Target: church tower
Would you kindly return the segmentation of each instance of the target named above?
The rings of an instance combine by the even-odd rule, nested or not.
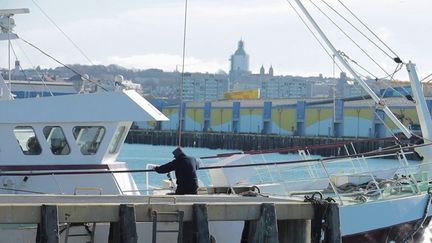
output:
[[[238,78],[243,74],[248,74],[250,73],[249,68],[249,55],[245,53],[244,46],[244,42],[245,41],[241,40],[238,42],[238,46],[237,49],[233,55],[231,55],[230,62],[231,63],[230,70],[230,80],[233,81],[238,81]]]

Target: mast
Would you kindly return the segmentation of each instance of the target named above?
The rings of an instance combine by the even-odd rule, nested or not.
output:
[[[188,3],[188,0],[185,0],[184,15],[184,21],[183,36],[182,57],[182,68],[180,86],[180,98],[179,115],[178,141],[178,145],[180,148],[182,139],[181,137],[182,133],[182,128],[183,124],[182,123],[182,119],[184,119],[183,114],[186,111],[183,111],[183,92],[184,86],[185,66],[186,45],[187,24]]]
[[[366,82],[359,77],[359,76],[346,60],[342,57],[340,53],[333,45],[319,26],[301,2],[300,0],[294,0],[308,20],[312,25],[318,33],[329,48],[330,48],[334,55],[341,63],[351,74],[354,78],[360,85],[371,97],[375,102],[375,103],[379,105],[386,114],[392,121],[404,134],[409,139],[412,135],[408,128],[400,122],[398,118],[394,115],[390,109],[380,97],[376,95],[374,91],[368,86]]]
[[[19,37],[14,33],[12,31],[15,26],[15,21],[11,18],[16,14],[20,14],[29,13],[29,9],[25,8],[20,8],[22,9],[0,9],[0,24],[1,28],[0,37],[0,41],[3,40],[7,40],[8,42],[8,76],[9,86],[5,85],[8,89],[9,93],[9,99],[13,99],[11,91],[11,41],[12,39],[16,39]]]
[[[406,65],[410,80],[412,91],[414,97],[416,109],[422,133],[421,137],[422,136],[425,140],[432,141],[432,120],[423,92],[422,86],[419,80],[416,69],[416,65],[410,61]],[[432,158],[432,151],[428,145],[423,147],[419,147],[415,149],[422,157],[427,158]],[[423,165],[421,170],[426,170],[428,169],[423,167],[426,165]],[[429,165],[425,166],[428,167]]]

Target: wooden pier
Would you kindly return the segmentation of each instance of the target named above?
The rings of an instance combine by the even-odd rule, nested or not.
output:
[[[276,199],[264,197],[248,197],[220,195],[198,196],[160,196],[156,197],[146,196],[59,196],[55,195],[29,196],[13,195],[9,196],[0,196],[0,224],[38,224],[35,242],[46,243],[56,243],[60,241],[59,225],[67,225],[81,223],[109,223],[109,232],[108,243],[120,242],[129,243],[145,242],[137,235],[137,223],[144,222],[153,222],[153,238],[158,231],[155,228],[155,214],[158,222],[173,222],[172,217],[164,217],[169,214],[181,215],[181,228],[176,231],[179,235],[178,242],[210,243],[209,222],[220,221],[243,221],[244,225],[241,237],[241,242],[311,242],[314,229],[310,227],[315,220],[322,222],[323,219],[315,219],[316,208],[310,202]],[[337,204],[327,203],[324,211],[328,234],[324,235],[329,242],[340,242],[339,219]]]
[[[314,137],[287,136],[272,134],[250,134],[228,133],[206,132],[182,132],[182,140],[181,144],[185,147],[201,147],[215,149],[229,149],[246,151],[257,150],[263,150],[283,148],[292,148],[297,147],[316,146],[308,151],[312,154],[326,156],[346,155],[346,150],[342,144],[348,144],[349,153],[354,153],[350,143],[352,143],[357,153],[367,152],[394,145],[396,140],[393,138],[370,139],[362,138],[356,138]],[[178,133],[174,131],[162,131],[137,129],[130,131],[126,139],[126,143],[137,144],[166,145],[174,146],[178,144]],[[316,145],[328,145],[330,144],[341,144],[340,148],[336,146],[331,147],[321,146]]]

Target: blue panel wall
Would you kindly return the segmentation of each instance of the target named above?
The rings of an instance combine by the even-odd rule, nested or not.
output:
[[[204,123],[203,130],[204,132],[208,131],[211,125],[211,102],[205,102],[204,107]]]
[[[305,101],[298,101],[296,107],[296,115],[297,125],[296,134],[294,135],[300,136],[304,136],[305,134],[305,132],[306,108],[307,105]]]
[[[232,132],[236,133],[240,131],[240,103],[239,101],[235,101],[234,103],[233,101],[232,119]]]
[[[185,130],[185,120],[186,108],[186,104],[187,103],[183,102],[181,104],[180,102],[179,108],[180,112],[178,113],[180,113],[181,127],[182,125],[181,130]]]
[[[381,138],[386,136],[386,130],[385,126],[383,122],[385,118],[385,112],[382,110],[376,109],[374,113],[374,137]]]
[[[335,102],[334,111],[334,115],[333,128],[334,136],[339,137],[343,136],[344,126],[344,102],[342,99],[336,99]]]
[[[263,117],[262,132],[264,134],[268,134],[272,132],[272,103],[271,101],[267,101],[265,102],[264,103]]]

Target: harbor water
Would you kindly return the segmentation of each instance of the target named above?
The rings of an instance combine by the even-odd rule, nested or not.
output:
[[[312,173],[321,178],[326,178],[325,172],[320,165],[315,165],[312,169],[302,164],[297,164],[278,166],[273,165],[256,167],[236,168],[239,173],[250,168],[249,172],[253,172],[246,180],[252,183],[298,180],[307,180]],[[161,146],[138,144],[125,144],[123,147],[119,156],[119,160],[127,163],[129,169],[134,170],[140,170],[145,169],[148,164],[159,165],[171,161],[173,158],[172,152],[176,146]],[[369,159],[366,164],[365,161],[358,159],[354,159],[341,162],[326,162],[325,166],[330,174],[334,172],[343,173],[352,173],[354,169],[358,169],[374,171],[385,171],[400,167],[400,161],[393,159]],[[241,162],[244,164],[250,163],[281,162],[301,160],[301,156],[297,154],[286,154],[272,153],[270,154],[265,154],[246,156]],[[191,148],[185,147],[184,150],[186,154],[197,158],[225,153],[240,152],[238,151],[230,150],[199,148]],[[158,174],[154,172],[148,172],[150,186],[160,187],[162,181],[167,179],[166,174]],[[145,173],[132,173],[139,189],[145,191],[147,187]],[[199,170],[198,176],[204,186],[210,185],[210,177],[207,170]],[[213,165],[222,159],[199,159],[200,167]],[[412,169],[416,169],[419,161],[409,161]],[[317,158],[321,158],[318,156],[311,156],[307,159]]]

